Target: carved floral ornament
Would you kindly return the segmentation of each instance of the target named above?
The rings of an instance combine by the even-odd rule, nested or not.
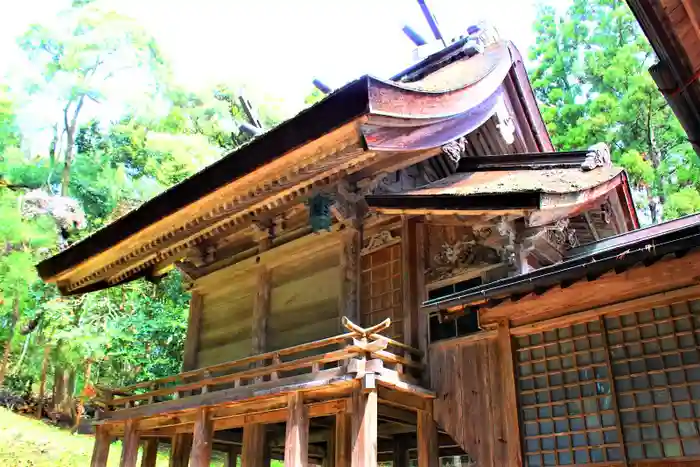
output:
[[[459,274],[470,268],[500,264],[507,260],[505,249],[499,249],[488,246],[483,243],[493,234],[492,228],[475,229],[471,235],[466,235],[461,239],[454,242],[443,242],[439,252],[433,256],[430,267],[427,272],[429,278],[434,281],[442,280]]]
[[[394,244],[400,241],[400,239],[392,235],[390,231],[386,230],[383,230],[375,234],[366,238],[362,249],[360,254],[367,254],[382,248],[386,246]]]

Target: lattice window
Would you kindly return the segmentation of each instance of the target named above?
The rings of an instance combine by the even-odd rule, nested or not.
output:
[[[601,321],[597,320],[586,323],[521,337],[516,340],[518,390],[521,413],[523,444],[525,465],[533,467],[618,461],[622,460],[622,450],[620,442],[605,346],[605,339]]]
[[[390,337],[401,340],[403,328],[402,309],[402,279],[401,256],[401,243],[396,243],[362,256],[361,265],[361,325],[366,326],[378,323],[387,318],[392,319],[392,325],[389,329]]]
[[[690,307],[687,302],[616,317],[605,318],[610,353],[624,439],[629,460],[651,459],[700,456],[700,351],[700,302],[691,302]]]

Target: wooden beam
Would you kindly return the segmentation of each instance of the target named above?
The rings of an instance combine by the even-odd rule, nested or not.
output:
[[[358,226],[360,228],[350,227],[345,228],[341,236],[340,257],[340,269],[341,290],[339,296],[339,318],[345,316],[352,321],[359,323],[359,292],[360,270],[360,252],[362,245],[362,227]],[[339,330],[342,330],[341,320],[339,319]]]
[[[431,409],[418,411],[417,440],[418,462],[418,467],[439,467],[439,452],[437,426],[434,420],[431,407]]]
[[[120,463],[120,467],[136,467],[139,445],[139,434],[137,430],[136,422],[133,420],[127,420],[125,423],[125,431],[122,449],[122,454]]]
[[[266,454],[266,436],[265,425],[261,424],[251,424],[245,426],[243,430],[243,442],[241,458],[242,467],[264,467]]]
[[[213,422],[211,416],[210,408],[201,408],[197,410],[194,427],[193,441],[189,465],[191,467],[209,467],[211,459],[211,455],[213,440]]]
[[[110,445],[113,440],[106,427],[102,426],[97,426],[96,431],[92,457],[90,467],[106,467],[109,453]]]
[[[351,467],[377,467],[377,421],[378,401],[376,389],[363,390],[359,385],[353,393],[352,398],[351,426],[352,434],[352,444]]]
[[[203,297],[198,291],[193,291],[191,296],[190,303],[188,325],[184,353],[182,371],[189,371],[197,368],[197,354],[199,349],[199,345],[203,307]]]
[[[254,301],[252,332],[252,354],[255,355],[265,352],[267,344],[267,322],[269,315],[270,304],[271,278],[270,270],[265,266],[259,266],[257,274],[257,289]]]
[[[351,422],[350,415],[344,411],[337,414],[335,420],[334,445],[335,452],[334,453],[334,467],[350,467],[351,449],[352,442],[350,438],[351,432]]]
[[[288,416],[286,424],[285,449],[284,462],[284,467],[306,467],[308,463],[308,445],[309,423],[308,414],[304,405],[302,393],[298,391],[288,394]]]
[[[170,467],[187,467],[190,453],[192,446],[192,434],[188,433],[179,433],[172,437],[170,457]]]
[[[144,440],[143,447],[143,452],[142,456],[141,467],[156,467],[157,456],[158,450],[158,438],[149,438]]]
[[[499,324],[497,331],[497,343],[500,361],[501,383],[501,401],[500,408],[502,415],[503,430],[507,446],[508,461],[507,465],[517,467],[522,465],[519,429],[518,420],[517,397],[512,344],[508,322],[505,320]]]

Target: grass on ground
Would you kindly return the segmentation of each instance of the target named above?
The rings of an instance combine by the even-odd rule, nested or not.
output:
[[[94,438],[88,435],[74,435],[69,431],[52,426],[44,422],[14,413],[4,408],[0,408],[0,467],[47,467],[51,466],[70,467],[84,467],[89,466],[93,448]],[[118,467],[121,454],[121,442],[117,441],[110,446],[108,467]],[[157,467],[167,467],[169,463],[167,451],[159,453]],[[212,460],[212,466],[223,466],[221,459]]]

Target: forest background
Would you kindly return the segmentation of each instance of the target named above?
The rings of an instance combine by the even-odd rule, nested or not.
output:
[[[292,115],[277,101],[243,83],[219,84],[203,91],[188,89],[175,81],[169,61],[147,29],[133,19],[103,6],[99,1],[75,0],[71,6],[49,21],[31,26],[15,39],[26,59],[26,66],[13,71],[14,80],[0,83],[0,375],[0,385],[9,393],[50,395],[53,409],[74,418],[74,401],[94,383],[118,387],[175,373],[180,371],[189,297],[176,270],[157,283],[140,281],[78,297],[60,297],[55,287],[40,282],[33,265],[72,242],[78,241],[246,142],[251,137],[239,128],[247,119],[239,101],[242,94],[256,94],[256,110],[267,129]],[[656,223],[700,210],[700,164],[680,126],[646,70],[657,60],[624,0],[572,0],[562,9],[562,1],[539,5],[534,26],[535,44],[529,51],[530,76],[543,115],[557,150],[582,149],[601,141],[610,144],[614,161],[628,170],[640,216],[646,223]],[[24,131],[24,121],[38,105],[49,123],[40,134]],[[119,101],[119,88],[138,88],[138,100]],[[309,85],[306,105],[321,98]],[[109,118],[94,109],[110,107]]]

